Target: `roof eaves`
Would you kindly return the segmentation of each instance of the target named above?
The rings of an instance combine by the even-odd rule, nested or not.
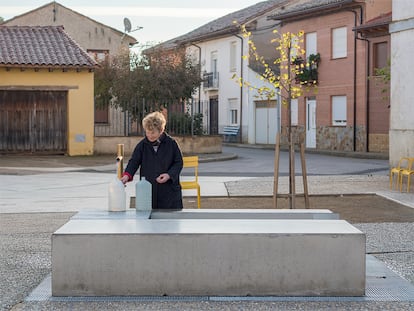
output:
[[[53,1],[24,13],[16,16],[3,22],[2,24],[6,25],[7,22],[12,21],[15,19],[28,15],[34,12],[53,4],[57,5],[72,12],[77,15],[87,19],[95,23],[108,28],[112,30],[122,36],[125,35],[131,42],[131,44],[134,44],[138,42],[137,39],[117,29],[110,26],[106,25],[87,16],[80,13],[69,8],[64,6],[56,1]]]
[[[290,1],[286,0],[275,0],[273,1],[263,1],[219,18],[204,25],[188,33],[152,47],[143,51],[152,51],[160,49],[174,49],[176,45],[188,44],[200,42],[235,34],[240,33],[240,28],[232,21],[236,21],[240,24],[245,24],[251,22],[257,18],[264,15],[273,10],[284,5]],[[208,27],[222,21],[223,19],[227,19],[224,26],[215,30],[210,30]],[[258,7],[262,9],[259,10],[253,10]],[[249,12],[249,14],[243,15],[244,12]]]
[[[353,28],[353,30],[360,31],[381,27],[388,27],[390,23],[391,22],[384,22],[380,23],[372,24],[368,25],[364,25],[358,26]]]
[[[177,40],[181,43],[198,42],[205,41],[210,39],[219,38],[226,35],[233,35],[237,34],[241,32],[240,28],[237,24],[249,24],[255,20],[259,17],[265,15],[267,12],[275,10],[277,7],[282,6],[289,1],[280,1],[272,6],[267,8],[266,9],[244,17],[243,19],[232,21],[232,24],[225,27],[212,32],[210,32],[196,36],[190,37],[184,40]],[[238,23],[236,24],[233,24],[234,21]]]
[[[310,15],[316,12],[320,12],[324,10],[329,10],[338,8],[342,8],[343,6],[356,2],[353,0],[346,0],[328,1],[325,3],[320,4],[316,1],[311,0],[306,3],[310,6],[303,5],[305,6],[298,6],[292,5],[289,10],[289,5],[284,13],[278,13],[268,16],[267,20],[282,20],[300,18]]]
[[[392,21],[392,12],[382,15],[384,16],[379,16],[369,21],[368,21],[362,25],[355,27],[354,30],[361,30],[378,27],[388,26]]]
[[[177,44],[196,43],[198,42],[207,41],[211,39],[217,39],[221,37],[236,34],[240,32],[240,30],[238,27],[234,26],[235,27],[228,27],[212,32],[189,38],[181,40],[179,40],[179,39],[175,41]]]
[[[352,30],[357,32],[362,36],[366,38],[370,38],[382,36],[389,35],[389,26],[392,21],[392,17],[390,13],[383,16],[380,16],[372,20],[365,23],[365,24],[352,28],[354,29]]]
[[[99,67],[99,64],[93,65],[62,65],[40,64],[22,64],[12,63],[14,64],[8,63],[0,63],[0,68],[7,68],[28,69],[39,69],[60,70],[85,70],[85,69],[89,71],[93,70]]]

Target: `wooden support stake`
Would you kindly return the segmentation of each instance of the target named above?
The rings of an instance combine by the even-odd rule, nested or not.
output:
[[[287,197],[289,200],[289,208],[291,209],[296,208],[296,196],[304,196],[305,200],[305,206],[307,209],[310,208],[308,187],[307,181],[307,177],[305,155],[305,150],[304,143],[300,143],[300,147],[301,167],[302,171],[304,194],[296,194],[295,173],[295,144],[290,136],[289,151],[289,193],[286,195],[279,195],[278,192],[279,168],[280,156],[280,133],[277,133],[276,140],[275,149],[274,172],[273,202],[273,205],[276,210],[277,206],[277,201],[278,197]]]
[[[306,209],[310,208],[309,199],[308,189],[307,178],[306,168],[305,155],[305,150],[304,143],[301,143],[300,146],[301,162],[303,181],[304,192],[305,202],[305,207]]]
[[[289,179],[290,186],[289,184],[290,192],[289,190],[290,197],[290,201],[289,199],[290,204],[289,208],[291,209],[296,208],[295,201],[295,195],[296,191],[295,187],[295,162],[294,147],[293,136],[291,132],[290,134],[289,150],[290,162],[290,172]]]
[[[278,187],[279,168],[280,152],[280,133],[278,132],[276,136],[275,152],[274,169],[274,180],[273,199],[273,203],[275,210],[277,207]]]

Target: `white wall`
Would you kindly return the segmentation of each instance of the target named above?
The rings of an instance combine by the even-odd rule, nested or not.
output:
[[[248,55],[249,50],[248,39],[239,34],[238,36],[232,35],[203,42],[198,42],[194,45],[190,45],[187,49],[187,54],[192,55],[194,59],[198,59],[201,48],[201,71],[211,72],[211,52],[217,51],[218,59],[219,85],[219,89],[215,90],[205,90],[201,87],[200,94],[194,94],[194,98],[208,102],[209,98],[216,95],[219,101],[219,133],[222,133],[223,127],[230,124],[229,99],[237,100],[239,107],[239,124],[241,119],[241,125],[242,139],[243,143],[255,144],[255,107],[254,98],[255,92],[250,90],[247,86],[240,87],[237,79],[231,79],[234,74],[255,86],[259,87],[264,84],[248,66],[248,60],[241,57]],[[262,16],[254,18],[251,22],[257,22],[256,26],[258,31],[253,31],[253,39],[261,55],[269,57],[275,53],[274,46],[270,42],[274,37],[271,26],[275,26],[277,22],[267,20],[267,16],[271,14],[271,11]],[[230,71],[230,50],[231,42],[237,42],[236,57],[236,72]],[[208,105],[205,105],[204,115],[208,115]]]
[[[257,143],[256,140],[256,131],[255,133],[256,125],[255,127],[256,119],[256,108],[255,101],[261,100],[265,100],[268,98],[261,97],[255,89],[247,89],[247,94],[249,104],[248,111],[248,121],[250,125],[248,131],[248,143],[253,144]],[[248,69],[246,78],[247,78],[251,85],[258,87],[263,85],[270,89],[275,89],[271,84],[261,80],[259,74],[252,70]],[[280,119],[276,119],[271,121],[276,123],[275,126],[280,131]],[[280,117],[280,104],[278,103],[276,107],[277,109],[277,116]],[[272,96],[271,100],[275,100],[277,98]],[[262,126],[267,126],[267,124],[266,124]]]
[[[222,132],[222,128],[230,123],[229,116],[229,108],[228,103],[229,99],[236,99],[240,107],[241,90],[239,85],[235,79],[232,79],[233,74],[240,76],[241,71],[240,71],[242,59],[241,46],[241,39],[235,36],[229,36],[227,37],[208,41],[196,44],[201,48],[201,72],[211,72],[211,56],[212,52],[217,52],[218,63],[217,64],[217,70],[219,74],[219,89],[215,90],[205,90],[201,87],[200,98],[201,101],[208,101],[210,97],[218,95],[219,100],[219,132]],[[237,62],[236,61],[237,68],[236,72],[230,72],[230,48],[231,42],[237,42],[236,56]],[[242,124],[246,127],[245,123],[247,119],[244,116],[247,103],[247,99],[243,98]],[[187,52],[195,56],[198,54],[198,49],[194,46],[190,46]],[[245,97],[244,92],[242,97]],[[240,109],[239,111],[239,118],[240,116]]]
[[[414,7],[411,0],[393,0],[393,21],[390,26],[391,40],[391,104],[390,127],[389,137],[390,141],[390,165],[395,166],[401,157],[414,157],[414,97],[412,81],[412,74],[414,71],[414,65],[412,58],[414,47]]]
[[[212,52],[217,52],[218,60],[219,84],[219,89],[215,90],[205,90],[201,87],[200,100],[208,102],[209,98],[213,96],[218,96],[219,100],[219,133],[221,133],[224,126],[230,125],[229,112],[229,99],[237,100],[239,108],[239,124],[241,117],[243,143],[255,144],[255,103],[257,92],[245,86],[240,88],[237,78],[241,77],[255,87],[261,87],[262,85],[271,86],[260,80],[257,74],[248,67],[248,61],[241,57],[248,54],[248,44],[246,39],[236,36],[228,36],[228,37],[197,43],[197,47],[193,45],[187,48],[187,53],[197,60],[199,56],[199,48],[201,48],[201,71],[211,72],[211,56]],[[230,48],[231,42],[237,42],[236,57],[236,64],[237,68],[236,72],[230,71]],[[204,114],[209,116],[208,107],[206,104]],[[237,79],[231,77],[236,73]],[[240,111],[240,100],[243,104]],[[193,96],[198,99],[198,93]]]

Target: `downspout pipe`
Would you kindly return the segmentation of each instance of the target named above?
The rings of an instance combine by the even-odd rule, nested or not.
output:
[[[194,46],[198,49],[199,53],[199,64],[200,74],[201,72],[201,47],[195,44],[196,43],[192,43],[190,44]],[[200,113],[201,98],[201,83],[198,89],[198,110]]]
[[[365,41],[367,44],[367,58],[366,62],[367,64],[366,69],[367,73],[366,90],[366,141],[365,152],[369,152],[369,125],[370,105],[370,61],[371,49],[370,40],[363,38],[357,37],[358,40]]]
[[[240,88],[240,119],[239,138],[239,143],[243,143],[243,97],[243,83],[242,86]],[[240,36],[236,34],[234,34],[234,36],[240,39],[240,43],[241,45],[240,49],[241,53],[240,58],[241,60],[240,65],[240,76],[243,80],[244,79],[243,72],[244,74],[243,67],[243,37]]]
[[[353,76],[354,74],[353,81],[353,98],[354,96],[353,103],[353,126],[354,128],[353,133],[353,151],[356,152],[357,127],[356,119],[357,109],[357,98],[356,100],[357,92],[357,35],[355,31],[354,34],[354,69]],[[358,20],[358,15],[356,11],[355,10],[351,10],[352,13],[354,13],[354,28],[358,27],[357,26]],[[362,6],[357,6],[360,10],[360,25],[362,24],[363,18],[363,10]]]

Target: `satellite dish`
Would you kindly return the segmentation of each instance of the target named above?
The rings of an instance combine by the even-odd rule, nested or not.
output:
[[[124,20],[124,26],[126,34],[128,31],[128,33],[131,32],[131,23],[129,19],[125,17]]]

